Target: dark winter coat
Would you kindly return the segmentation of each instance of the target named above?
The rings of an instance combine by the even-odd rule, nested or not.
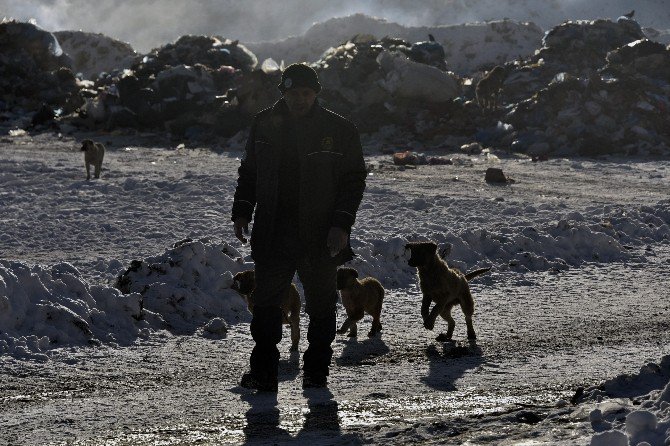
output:
[[[285,145],[290,141],[296,145],[299,174],[298,213],[298,241],[301,251],[308,259],[321,260],[330,258],[326,245],[329,228],[335,225],[350,233],[365,187],[366,171],[358,131],[351,122],[315,103],[313,109],[303,123],[304,137],[297,139],[285,134],[290,131],[288,109],[284,101],[280,100],[272,107],[261,112],[255,117],[245,149],[245,155],[238,170],[239,175],[232,211],[232,218],[243,217],[250,221],[255,209],[254,222],[251,238],[252,258],[256,261],[274,258],[278,255],[272,251],[277,235],[278,196],[281,156]],[[348,247],[333,259],[334,263],[341,264],[352,258],[351,249]]]

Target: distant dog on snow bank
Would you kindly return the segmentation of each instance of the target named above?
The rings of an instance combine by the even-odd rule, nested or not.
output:
[[[82,141],[81,151],[84,151],[84,161],[87,175],[86,179],[90,181],[90,166],[93,165],[94,169],[94,176],[96,179],[100,177],[101,168],[105,152],[105,146],[101,143],[97,143],[89,139],[87,139]]]
[[[453,334],[455,322],[451,315],[452,306],[460,305],[465,316],[468,339],[475,339],[476,335],[473,326],[472,318],[474,311],[474,300],[469,290],[468,281],[477,276],[490,270],[490,267],[476,270],[465,275],[455,269],[449,268],[445,261],[440,258],[437,253],[437,245],[433,242],[414,242],[406,244],[406,249],[410,250],[411,254],[408,264],[418,269],[419,284],[423,295],[421,313],[425,328],[432,330],[438,315],[442,316],[448,323],[448,330],[446,334],[446,339],[451,339]],[[435,302],[434,307],[430,309],[431,302]]]
[[[380,318],[384,293],[384,288],[377,279],[370,277],[358,280],[358,273],[354,268],[342,267],[337,270],[337,288],[340,292],[342,302],[347,314],[347,318],[337,333],[342,334],[349,330],[349,337],[357,337],[357,322],[364,318],[364,313],[370,314],[373,318],[371,329],[367,336],[372,337],[382,329]]]
[[[299,293],[295,284],[291,283],[289,290],[282,298],[280,305],[282,312],[282,323],[290,325],[291,331],[291,337],[292,343],[290,351],[298,351],[300,335],[300,317],[301,303]],[[247,301],[249,311],[253,314],[254,303],[253,294],[256,287],[255,274],[255,270],[247,270],[236,274],[233,278],[234,282],[231,288],[245,297]]]

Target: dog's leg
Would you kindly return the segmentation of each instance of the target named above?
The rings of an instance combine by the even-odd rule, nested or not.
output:
[[[348,336],[352,338],[358,337],[357,336],[357,321],[353,320],[351,326]]]
[[[290,316],[291,337],[292,343],[290,349],[291,352],[297,352],[300,338],[300,329],[299,316],[299,312],[293,311]]]
[[[94,167],[94,175],[96,179],[100,178],[101,169],[101,165],[100,163],[96,163]]]
[[[465,316],[465,320],[466,322],[468,339],[474,340],[476,337],[475,331],[473,327],[473,322],[472,318],[474,313],[474,301],[471,296],[471,295],[468,289],[467,293],[469,298],[461,302],[461,308]]]
[[[86,180],[90,180],[91,176],[90,175],[90,166],[88,162],[85,162],[86,174],[87,172]]]
[[[446,335],[446,339],[452,339],[453,334],[455,327],[455,321],[451,315],[451,310],[453,306],[451,305],[447,305],[440,314],[442,318],[446,320],[448,324],[448,329]]]
[[[339,334],[343,334],[349,329],[353,322],[353,320],[351,317],[347,317],[347,318],[344,322],[339,330],[337,330],[338,335]]]
[[[432,299],[428,296],[424,295],[423,297],[421,310],[421,314],[425,328],[432,331],[434,324],[434,318],[432,326],[430,323],[430,306]]]
[[[432,309],[429,314],[428,319],[427,321],[424,321],[424,325],[428,330],[432,330],[434,327],[437,317],[441,312],[442,308],[444,308],[436,304]]]
[[[379,314],[375,314],[374,316],[373,314],[373,319],[371,329],[368,334],[368,337],[372,337],[376,335],[376,333],[380,332],[382,328],[382,326],[380,320],[380,316]]]
[[[381,331],[382,327],[380,320],[381,310],[383,295],[383,293],[378,304],[375,308],[372,314],[371,314],[373,318],[372,325],[370,332],[368,333],[368,337],[373,337],[376,333]]]

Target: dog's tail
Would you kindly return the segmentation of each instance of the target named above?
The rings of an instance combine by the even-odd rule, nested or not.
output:
[[[465,274],[465,277],[467,281],[469,281],[474,278],[491,270],[491,266],[486,268],[481,268]]]

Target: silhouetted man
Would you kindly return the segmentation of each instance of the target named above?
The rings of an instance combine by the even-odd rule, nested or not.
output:
[[[253,214],[254,222],[251,238],[251,255],[255,262],[256,288],[254,292],[255,305],[250,331],[255,342],[250,358],[250,371],[243,376],[240,385],[261,391],[277,391],[279,351],[277,347],[282,335],[282,313],[279,306],[282,294],[287,292],[296,271],[303,285],[307,313],[309,317],[307,337],[309,345],[303,356],[303,388],[326,387],[336,327],[336,267],[353,258],[348,238],[364,191],[366,173],[358,131],[350,121],[320,106],[316,98],[321,88],[316,71],[304,64],[292,64],[283,72],[279,88],[283,95],[278,102],[255,117],[240,168],[232,212],[235,234],[243,243]]]

